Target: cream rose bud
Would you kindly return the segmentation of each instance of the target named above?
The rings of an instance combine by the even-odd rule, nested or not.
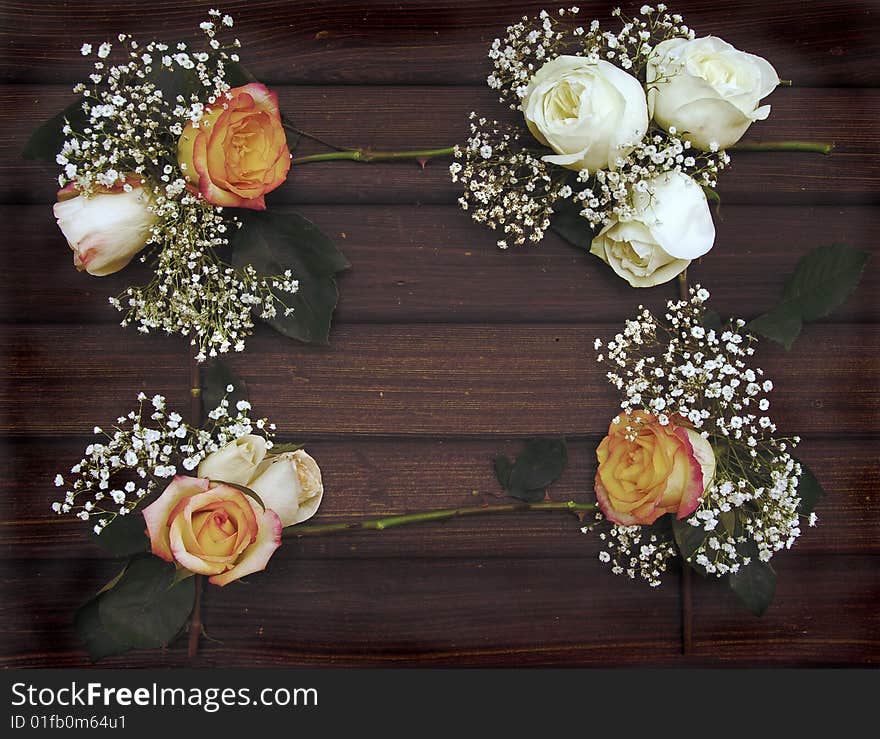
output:
[[[302,449],[267,458],[260,466],[248,486],[259,495],[264,504],[278,514],[284,527],[290,526],[304,521],[314,515],[320,504],[323,494],[323,488],[321,472],[315,460]]]
[[[96,193],[89,197],[79,193],[72,184],[57,192],[58,201],[52,208],[58,224],[74,254],[74,264],[78,270],[97,276],[105,276],[123,269],[149,241],[151,228],[158,218],[151,206],[151,196],[135,181],[129,180],[130,192],[120,188]]]
[[[584,57],[563,55],[547,62],[533,76],[527,88],[522,104],[525,120],[532,134],[541,142],[555,151],[556,155],[545,156],[543,160],[575,170],[588,169],[592,171],[614,167],[615,160],[628,154],[647,132],[648,114],[645,92],[637,79],[610,63],[602,60],[591,62]]]
[[[203,478],[242,485],[247,484],[266,455],[267,447],[265,439],[255,435],[247,435],[237,439],[205,458],[198,467],[198,477]]]
[[[770,112],[770,105],[759,106],[761,99],[770,94],[780,82],[774,67],[763,58],[740,51],[720,38],[709,36],[692,40],[674,38],[658,44],[648,62],[646,72],[649,110],[653,119],[667,131],[671,127],[697,147],[708,151],[715,143],[721,150],[736,143],[754,121],[766,119]]]
[[[649,182],[648,192],[633,192],[633,214],[625,219],[616,219],[604,227],[592,242],[590,251],[608,264],[633,287],[649,287],[669,281],[685,269],[692,260],[708,252],[714,244],[715,228],[704,192],[694,180],[681,172],[673,171],[660,175]]]

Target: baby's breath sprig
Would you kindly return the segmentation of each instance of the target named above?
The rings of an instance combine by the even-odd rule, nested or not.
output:
[[[246,337],[252,333],[255,316],[266,319],[293,312],[288,303],[300,286],[289,269],[278,275],[259,275],[251,266],[233,267],[217,255],[230,246],[230,235],[243,226],[239,219],[207,202],[187,185],[185,164],[178,161],[179,139],[188,123],[197,129],[209,106],[224,105],[230,94],[229,69],[238,62],[239,39],[221,42],[222,33],[233,26],[233,18],[211,9],[208,19],[199,25],[207,40],[203,49],[191,49],[184,41],[174,44],[152,41],[143,46],[126,33],[116,37],[124,60],[110,64],[114,44],[107,40],[96,47],[84,43],[81,54],[97,57],[88,82],[76,85],[73,91],[82,97],[81,116],[71,116],[63,128],[65,139],[55,161],[64,168],[58,180],[61,187],[72,184],[86,197],[117,186],[128,192],[140,185],[149,193],[149,208],[156,216],[141,261],[150,264],[156,276],[146,285],[130,287],[108,301],[123,314],[122,326],[135,325],[143,334],[156,330],[189,336],[200,361],[231,351],[244,351]],[[189,81],[188,89],[178,89],[181,78]]]
[[[723,323],[704,307],[710,293],[696,285],[686,300],[670,301],[662,320],[643,307],[610,342],[594,341],[598,361],[611,365],[606,378],[622,393],[621,407],[623,419],[640,411],[653,415],[661,425],[686,425],[698,431],[712,445],[716,462],[715,473],[701,497],[698,507],[685,521],[694,530],[686,561],[700,571],[720,577],[735,574],[756,559],[767,563],[777,551],[790,548],[801,533],[802,517],[813,527],[817,515],[801,516],[798,483],[804,469],[791,453],[800,438],[776,436],[777,428],[768,413],[773,384],[761,368],[750,366],[757,340],[742,331],[746,322],[736,318]],[[661,525],[648,528],[614,525],[609,533],[600,535],[606,546],[599,559],[611,563],[613,572],[635,578],[638,574],[656,586],[675,547],[672,532]]]
[[[584,218],[586,226],[597,231],[615,220],[626,221],[636,214],[638,193],[650,193],[661,174],[680,171],[705,188],[715,188],[718,174],[731,162],[728,154],[715,148],[705,152],[695,148],[672,127],[667,131],[651,120],[646,136],[630,143],[631,151],[609,163],[608,169],[572,171],[542,160],[554,151],[542,146],[522,127],[482,119],[471,113],[471,134],[465,146],[457,147],[450,171],[454,182],[462,181],[465,192],[458,202],[477,221],[505,234],[497,243],[500,248],[540,242],[549,226],[552,215],[567,202]],[[694,39],[694,31],[684,24],[681,15],[668,13],[664,4],[642,7],[638,16],[625,18],[618,7],[612,14],[623,24],[617,34],[602,30],[596,19],[587,28],[576,23],[579,7],[542,12],[535,18],[523,17],[521,21],[508,27],[504,36],[493,41],[489,53],[494,69],[487,79],[489,87],[499,92],[500,101],[513,110],[520,110],[531,80],[540,67],[562,54],[581,56],[585,63],[612,62],[634,76],[647,88],[645,68],[656,44],[674,38]]]
[[[240,399],[232,409],[226,395],[222,398],[218,406],[207,414],[209,420],[203,428],[196,428],[185,422],[180,414],[168,409],[165,397],[157,394],[150,398],[139,392],[137,409],[117,418],[110,431],[95,426],[94,433],[100,440],[88,445],[81,460],[70,469],[71,477],[56,475],[55,486],[66,488],[63,499],[52,504],[52,510],[57,514],[72,514],[84,521],[95,521],[93,528],[97,535],[118,516],[128,515],[170,478],[196,469],[204,458],[236,439],[257,431],[270,440],[276,427],[265,418],[253,420],[249,417],[250,403]],[[234,387],[230,385],[226,389],[230,394]]]
[[[533,243],[540,242],[550,224],[554,204],[559,200],[570,196],[573,190],[565,183],[569,176],[566,171],[542,161],[543,150],[536,146],[528,148],[518,130],[509,125],[481,118],[471,113],[471,135],[465,147],[456,147],[454,153],[456,160],[450,167],[453,183],[462,180],[466,186],[459,203],[464,210],[470,210],[475,221],[504,232],[504,237],[498,241],[498,247],[507,248],[509,243],[522,244],[527,240]]]

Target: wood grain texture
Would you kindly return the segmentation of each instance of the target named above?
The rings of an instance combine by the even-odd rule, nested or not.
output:
[[[364,666],[877,666],[880,514],[878,467],[880,278],[875,268],[880,232],[880,117],[879,8],[869,0],[689,1],[676,8],[701,35],[711,33],[769,60],[796,85],[771,95],[772,115],[749,130],[746,140],[834,140],[833,156],[739,153],[721,181],[716,247],[690,269],[690,278],[709,287],[717,311],[751,318],[772,306],[796,260],[816,246],[841,241],[873,252],[861,289],[834,315],[808,327],[790,354],[765,341],[756,360],[775,381],[772,412],[782,431],[804,436],[799,452],[830,493],[818,506],[819,524],[773,560],[780,577],[776,600],[762,620],[746,614],[723,584],[696,579],[693,586],[693,655],[682,656],[681,585],[677,569],[657,591],[612,575],[597,558],[601,541],[571,515],[526,513],[285,542],[264,574],[205,596],[207,634],[196,661],[186,659],[185,637],[164,650],[134,652],[100,663],[109,667]],[[333,237],[353,263],[339,281],[341,298],[329,347],[305,347],[260,328],[234,366],[249,384],[256,413],[272,417],[285,439],[306,441],[323,468],[327,492],[316,522],[492,501],[499,491],[489,461],[498,450],[514,454],[523,438],[540,433],[570,435],[570,467],[549,492],[554,499],[591,500],[595,447],[618,401],[593,358],[592,339],[612,336],[640,302],[656,309],[675,292],[672,285],[634,292],[594,259],[551,236],[538,248],[501,253],[492,234],[454,206],[461,189],[449,181],[446,160],[426,165],[333,163],[302,166],[270,199],[270,205],[303,213]],[[68,88],[89,71],[78,47],[124,32],[190,39],[212,1],[134,0],[125,3],[0,0],[0,403],[0,580],[5,588],[0,610],[0,667],[89,665],[70,627],[74,608],[114,575],[117,565],[89,540],[82,522],[52,516],[53,475],[77,461],[95,423],[105,425],[131,406],[138,391],[163,392],[182,413],[190,407],[191,350],[186,340],[120,329],[106,298],[147,274],[142,265],[102,280],[75,273],[51,213],[56,167],[21,160],[20,151],[31,129],[73,98]],[[485,84],[488,44],[510,22],[547,5],[541,0],[408,0],[404,2],[236,0],[221,7],[235,16],[246,66],[279,91],[282,107],[300,127],[336,143],[385,149],[449,145],[465,140],[470,110],[508,117]],[[584,19],[606,16],[615,2],[597,2],[583,8]]]
[[[249,582],[206,591],[205,620],[208,636],[193,666],[281,666],[414,665],[431,666],[602,665],[611,660],[623,664],[664,664],[678,660],[678,596],[674,575],[668,587],[646,593],[647,587],[620,581],[588,560],[403,558],[386,560],[301,560],[290,550],[273,558],[270,568]],[[87,664],[69,628],[70,613],[88,591],[95,590],[116,573],[111,562],[79,559],[69,563],[54,561],[2,561],[6,597],[28,610],[31,616],[7,627],[0,657],[2,666],[42,664],[70,666]],[[176,644],[166,652],[142,652],[101,662],[107,666],[158,666],[185,663],[185,651]],[[646,630],[640,622],[646,596],[651,596],[651,628]],[[44,586],[53,589],[51,600],[40,593]],[[265,593],[271,588],[272,597],[254,597],[255,590]]]
[[[493,472],[491,458],[500,452],[514,457],[522,443],[501,438],[468,440],[402,439],[340,439],[309,442],[306,448],[321,464],[327,495],[313,523],[331,523],[431,509],[499,503],[502,492]],[[605,569],[596,559],[599,545],[596,533],[580,535],[581,522],[571,514],[533,512],[497,515],[377,532],[361,532],[286,540],[284,545],[297,560],[421,557],[454,558],[570,558],[587,560],[588,566]],[[79,520],[54,515],[48,508],[58,492],[51,483],[57,472],[64,472],[79,460],[88,439],[73,438],[6,442],[0,462],[10,473],[0,479],[0,557],[20,558],[22,550],[39,559],[106,556]],[[796,453],[813,470],[830,495],[817,506],[819,526],[805,529],[793,552],[779,554],[780,562],[801,553],[846,554],[880,554],[880,472],[876,467],[876,441],[860,439],[805,439]],[[569,439],[569,466],[548,492],[553,500],[593,501],[596,437]]]
[[[503,251],[496,247],[494,232],[473,224],[468,215],[455,206],[316,206],[285,207],[314,221],[344,252],[353,266],[339,277],[340,298],[335,318],[336,326],[355,323],[459,322],[464,323],[616,322],[634,311],[633,290],[595,258],[550,233],[539,246]],[[738,206],[725,204],[716,216],[716,248],[690,267],[691,280],[711,288],[713,308],[723,314],[752,318],[773,307],[798,260],[815,247],[842,242],[880,255],[880,210],[875,208]],[[0,216],[16,249],[0,250],[0,271],[7,276],[0,298],[0,321],[12,323],[116,323],[121,315],[106,302],[128,285],[146,282],[150,270],[136,261],[122,272],[101,279],[73,271],[69,251],[47,205],[25,206],[0,206]],[[833,322],[876,322],[880,317],[880,271],[869,267],[857,292],[826,320]],[[637,301],[659,310],[675,292],[665,285],[637,292]]]
[[[762,618],[746,617],[736,611],[736,598],[722,583],[705,581],[694,588],[694,653],[703,663],[713,665],[772,666],[877,666],[880,661],[880,616],[876,607],[880,593],[880,572],[876,557],[820,556],[794,556],[772,560],[778,575],[776,598]]]
[[[557,3],[489,0],[477,3],[448,0],[340,2],[239,0],[223,3],[223,10],[236,18],[235,35],[243,41],[244,60],[256,75],[271,83],[416,84],[482,83],[490,69],[486,54],[492,39],[503,34],[506,25]],[[880,73],[874,64],[880,24],[876,4],[867,0],[778,0],[771,9],[762,0],[741,0],[721,6],[712,0],[688,0],[669,7],[683,14],[687,23],[701,35],[715,34],[746,51],[770,58],[780,75],[801,85],[874,86],[880,82]],[[197,24],[206,18],[211,0],[127,0],[125,14],[103,0],[81,0],[71,7],[48,0],[4,0],[0,5],[1,80],[51,82],[80,79],[91,68],[78,52],[84,39],[97,44],[124,31],[142,38],[198,40]],[[581,7],[585,21],[598,17],[609,30],[619,27],[609,16],[617,5],[633,15],[642,4],[600,1]]]
[[[118,336],[119,327],[94,327],[84,326],[50,329],[45,333],[33,327],[14,326],[0,328],[0,344],[4,348],[0,360],[0,435],[39,434],[48,436],[91,433],[98,417],[107,425],[137,405],[136,395],[142,391],[150,397],[158,393],[166,396],[169,406],[184,410],[189,407],[190,389],[190,367],[188,358],[181,350],[187,341],[159,336],[134,336],[141,339],[122,350],[107,355],[107,347],[113,344],[109,330]]]
[[[743,141],[777,141],[795,138],[836,143],[834,154],[732,152],[733,164],[720,175],[718,188],[725,202],[759,204],[877,204],[880,187],[880,156],[875,145],[880,133],[880,90],[778,89],[770,99],[774,115],[750,129]],[[472,110],[505,120],[518,115],[504,109],[489,88],[394,87],[278,87],[280,103],[298,127],[338,145],[401,150],[443,147],[464,143],[469,133],[468,115]],[[346,162],[317,163],[294,167],[286,183],[270,196],[269,203],[453,203],[461,195],[461,186],[452,182],[447,170],[449,160],[434,160],[423,169],[413,162],[370,164]],[[68,88],[57,86],[0,86],[0,122],[12,133],[0,143],[0,203],[54,202],[57,166],[21,160],[20,153],[31,131],[74,100]],[[304,143],[298,153],[314,153],[317,145]]]
[[[607,369],[595,362],[591,344],[597,335],[607,341],[618,331],[618,325],[420,325],[336,327],[330,348],[287,343],[268,328],[258,328],[246,354],[229,357],[229,363],[247,383],[251,401],[259,412],[283,421],[288,433],[309,438],[337,434],[465,437],[491,435],[582,434],[605,428],[618,407],[616,393],[603,377]],[[114,418],[130,406],[137,391],[163,388],[170,405],[185,409],[189,365],[180,359],[189,348],[184,339],[132,336],[124,351],[108,363],[101,350],[117,340],[120,329],[113,326],[30,327],[0,327],[0,340],[13,349],[2,358],[5,383],[0,389],[0,433],[11,436],[81,435],[95,424],[95,416]],[[767,341],[758,364],[777,382],[773,395],[774,417],[782,432],[801,435],[859,433],[871,428],[880,404],[880,384],[877,379],[880,329],[871,324],[808,327],[802,340],[811,350],[795,357]],[[145,377],[144,367],[157,368]],[[83,404],[82,395],[95,400]],[[795,376],[796,382],[780,379]]]

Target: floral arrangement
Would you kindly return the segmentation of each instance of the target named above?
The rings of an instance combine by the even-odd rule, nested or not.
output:
[[[643,308],[607,345],[597,338],[598,361],[609,364],[608,379],[622,394],[621,410],[597,450],[598,467],[595,483],[597,501],[612,530],[600,535],[606,546],[599,556],[615,573],[641,577],[657,587],[668,560],[680,553],[688,565],[702,574],[729,578],[731,584],[755,610],[763,611],[772,599],[774,578],[769,563],[776,552],[791,547],[801,533],[802,521],[814,527],[817,515],[811,511],[823,491],[808,469],[791,455],[800,438],[780,436],[768,412],[773,384],[760,367],[750,366],[757,340],[742,330],[747,323],[740,318],[723,322],[705,307],[708,290],[692,287],[688,300],[670,301],[662,320]]]
[[[231,351],[243,351],[257,317],[291,338],[326,343],[336,299],[335,275],[349,266],[344,256],[314,225],[297,215],[268,213],[265,197],[285,182],[298,132],[280,114],[277,95],[255,79],[239,64],[239,41],[220,42],[234,20],[214,9],[200,27],[205,37],[204,49],[192,48],[185,43],[139,42],[126,33],[118,36],[122,59],[113,64],[114,43],[82,44],[82,55],[95,57],[94,72],[73,90],[80,98],[32,134],[24,156],[54,161],[62,167],[55,217],[73,253],[74,266],[95,276],[105,276],[122,270],[137,256],[152,267],[154,277],[145,285],[131,286],[109,302],[123,314],[122,325],[136,325],[140,332],[161,331],[189,336],[199,361]]]
[[[766,59],[741,51],[715,36],[697,37],[678,14],[672,14],[662,5],[642,6],[638,15],[629,19],[614,9],[622,24],[618,32],[602,31],[598,21],[578,25],[578,7],[526,17],[493,42],[489,54],[494,66],[487,85],[498,92],[502,103],[523,116],[517,122],[497,121],[471,113],[471,133],[466,145],[457,147],[450,170],[453,180],[463,182],[464,192],[458,203],[478,222],[502,232],[498,247],[540,242],[551,226],[576,246],[587,247],[633,287],[649,287],[670,281],[712,248],[716,234],[706,195],[714,198],[718,174],[731,162],[727,152],[754,122],[767,119],[771,107],[760,102],[781,83],[774,69]],[[801,149],[828,152],[831,147],[803,143]]]
[[[569,459],[565,438],[529,439],[515,460],[498,454],[491,461],[508,501],[345,522],[306,524],[321,504],[324,483],[317,463],[299,446],[273,443],[276,426],[264,418],[252,420],[243,382],[218,360],[202,367],[199,391],[207,423],[196,427],[168,408],[163,396],[138,395],[138,409],[117,418],[112,430],[94,429],[100,440],[88,446],[68,477],[58,474],[54,483],[66,491],[51,509],[90,523],[96,542],[116,556],[128,558],[121,572],[77,612],[76,626],[93,659],[139,647],[165,646],[189,627],[190,651],[194,654],[202,628],[200,617],[201,576],[219,587],[264,569],[283,537],[348,533],[519,511],[562,512],[577,515],[584,534],[602,525],[600,557],[614,572],[658,586],[672,558],[703,575],[727,579],[749,610],[761,615],[776,592],[772,556],[795,543],[805,524],[816,525],[814,506],[825,493],[813,473],[792,454],[800,439],[780,436],[768,412],[773,384],[753,362],[759,332],[789,347],[805,323],[826,314],[844,302],[858,284],[868,253],[842,246],[818,248],[802,259],[787,284],[779,306],[747,323],[741,319],[723,320],[705,305],[710,293],[698,285],[669,305],[661,318],[642,308],[611,341],[595,340],[598,361],[610,365],[607,378],[622,393],[619,412],[596,451],[595,501],[552,501],[547,489],[562,475]]]
[[[66,488],[63,498],[51,506],[58,515],[69,514],[93,524],[94,540],[115,555],[128,558],[121,572],[77,612],[76,627],[94,660],[132,648],[164,646],[181,633],[192,616],[191,637],[198,639],[201,584],[194,575],[207,577],[209,583],[221,587],[264,569],[281,543],[284,530],[312,517],[323,499],[322,475],[317,462],[298,445],[280,445],[271,441],[276,427],[264,418],[253,420],[249,417],[250,403],[242,398],[232,403],[235,386],[228,384],[203,428],[192,426],[167,407],[165,397],[138,395],[138,408],[118,418],[111,432],[94,428],[102,440],[89,445],[82,460],[71,468],[69,481],[60,473],[55,479],[56,486]]]
[[[708,203],[728,154],[751,124],[770,115],[762,100],[781,82],[770,63],[711,36],[699,37],[662,4],[625,19],[617,34],[576,24],[577,7],[514,24],[490,49],[494,69],[487,82],[522,119],[513,125],[473,115],[467,145],[396,153],[347,148],[291,159],[300,134],[281,114],[276,95],[240,67],[236,41],[224,46],[218,36],[234,22],[216,10],[203,25],[205,49],[118,36],[126,59],[111,66],[112,43],[99,44],[94,75],[74,89],[81,98],[34,133],[24,154],[53,160],[62,167],[54,212],[78,268],[98,277],[121,271],[136,257],[153,268],[152,280],[109,300],[130,325],[189,336],[199,361],[242,349],[257,317],[293,339],[325,342],[336,301],[335,275],[349,265],[325,235],[302,217],[268,212],[266,197],[285,181],[291,164],[336,160],[368,162],[455,155],[450,174],[466,186],[460,203],[478,221],[503,232],[499,247],[539,242],[551,226],[575,245],[586,246],[632,286],[648,288],[679,276],[683,294],[659,317],[642,308],[611,341],[595,340],[598,362],[609,364],[608,381],[621,393],[620,408],[596,450],[595,501],[552,501],[547,491],[568,464],[564,438],[529,439],[515,460],[497,454],[492,463],[508,501],[330,524],[306,524],[323,502],[320,466],[301,446],[274,443],[275,424],[251,417],[242,382],[218,361],[202,366],[203,424],[188,423],[159,396],[138,395],[138,405],[86,448],[82,460],[54,481],[64,492],[51,509],[87,521],[96,542],[126,561],[118,575],[77,611],[76,626],[93,659],[142,647],[165,646],[188,629],[192,654],[202,633],[200,606],[203,581],[221,587],[264,570],[285,536],[324,535],[518,511],[575,513],[584,534],[601,526],[599,559],[616,573],[657,586],[674,558],[702,575],[726,579],[752,613],[764,613],[776,590],[771,560],[818,520],[812,509],[825,492],[794,453],[799,437],[779,435],[769,412],[773,383],[753,362],[759,334],[790,348],[805,323],[824,316],[846,300],[860,279],[868,254],[842,245],[820,247],[800,261],[776,308],[752,320],[723,319],[706,307],[708,290],[686,287],[686,268],[713,247],[715,231]],[[802,143],[800,149],[828,152],[829,146]]]

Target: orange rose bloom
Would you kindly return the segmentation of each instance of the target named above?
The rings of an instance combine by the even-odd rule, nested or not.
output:
[[[631,415],[620,415],[610,424],[609,432],[597,449],[599,465],[595,481],[595,489],[600,507],[607,519],[622,525],[649,525],[665,513],[675,513],[678,519],[688,516],[698,507],[700,498],[714,475],[715,457],[711,445],[698,433],[692,429],[672,424],[661,425],[655,416],[644,412],[637,412]]]
[[[251,83],[229,90],[223,102],[205,108],[205,113],[196,127],[191,123],[186,126],[178,142],[178,162],[191,187],[213,205],[265,210],[264,195],[278,187],[286,178],[290,165],[290,154],[280,116],[276,94],[260,83]]]
[[[157,500],[143,510],[153,554],[195,573],[209,575],[209,582],[221,586],[247,575],[264,569],[268,561],[281,542],[282,525],[278,515],[270,509],[261,510],[237,489],[222,484],[213,486],[208,479],[177,476]]]

